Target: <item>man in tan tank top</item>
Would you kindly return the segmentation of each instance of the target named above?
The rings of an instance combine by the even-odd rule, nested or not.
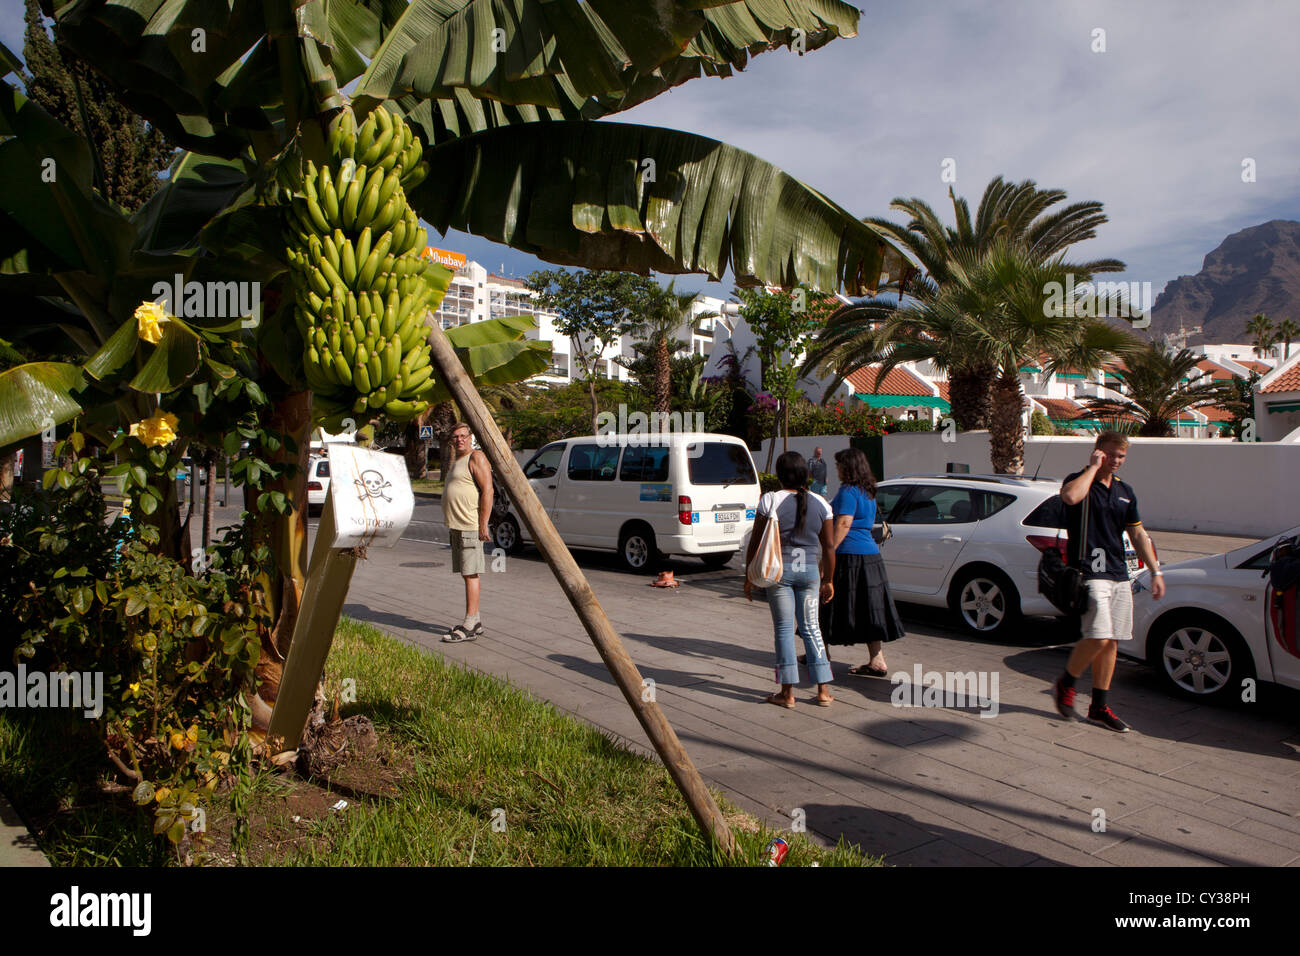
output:
[[[480,593],[480,575],[486,570],[482,542],[489,540],[488,521],[492,509],[493,491],[490,465],[482,451],[473,450],[470,426],[458,422],[449,433],[455,456],[444,481],[442,502],[452,550],[452,572],[463,575],[466,595],[466,617],[464,622],[454,627],[441,639],[445,642],[455,643],[476,640],[483,632],[479,611]]]

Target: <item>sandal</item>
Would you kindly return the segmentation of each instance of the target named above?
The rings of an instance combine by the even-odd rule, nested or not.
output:
[[[865,677],[875,677],[882,678],[888,675],[888,668],[876,669],[864,664],[849,668],[848,674],[852,676]]]
[[[823,697],[815,697],[813,701],[817,706],[828,707],[834,702],[834,697],[821,698]]]
[[[792,699],[788,699],[779,693],[774,693],[763,699],[765,703],[773,704],[788,709],[793,709],[795,706],[795,701]]]
[[[446,643],[459,643],[473,641],[483,634],[483,628],[481,622],[475,625],[472,631],[466,629],[463,624],[457,625],[450,630],[441,640]]]

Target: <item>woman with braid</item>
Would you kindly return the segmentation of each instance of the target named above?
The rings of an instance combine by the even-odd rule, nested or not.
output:
[[[833,677],[818,623],[819,602],[829,601],[834,593],[831,582],[836,568],[830,504],[822,497],[808,490],[808,468],[806,460],[793,450],[778,457],[775,468],[782,490],[764,494],[760,499],[746,557],[746,567],[753,561],[768,521],[778,522],[783,570],[781,581],[765,590],[775,627],[776,679],[782,690],[765,698],[765,702],[792,709],[795,705],[793,685],[798,682],[798,667],[793,639],[796,623],[805,643],[808,672],[819,688],[814,703],[828,707],[833,700],[828,687]],[[744,589],[746,597],[752,601],[752,586],[747,572]]]

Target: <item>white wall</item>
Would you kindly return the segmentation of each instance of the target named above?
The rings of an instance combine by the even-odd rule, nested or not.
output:
[[[1300,524],[1300,445],[1258,442],[1246,443],[1214,440],[1133,438],[1120,476],[1135,488],[1144,524],[1153,529],[1263,537]],[[944,473],[948,461],[970,464],[972,474],[991,473],[988,431],[957,433],[955,442],[943,442],[941,434],[897,433],[884,437],[884,477],[924,473]],[[1095,439],[1088,437],[1034,437],[1026,440],[1025,474],[1045,476],[1061,478],[1086,466]]]

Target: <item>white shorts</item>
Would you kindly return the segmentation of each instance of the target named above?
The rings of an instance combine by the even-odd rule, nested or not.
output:
[[[1133,621],[1133,606],[1131,586],[1129,582],[1104,579],[1094,579],[1084,582],[1088,595],[1088,604],[1082,616],[1081,629],[1083,639],[1105,639],[1124,641],[1132,639]]]

